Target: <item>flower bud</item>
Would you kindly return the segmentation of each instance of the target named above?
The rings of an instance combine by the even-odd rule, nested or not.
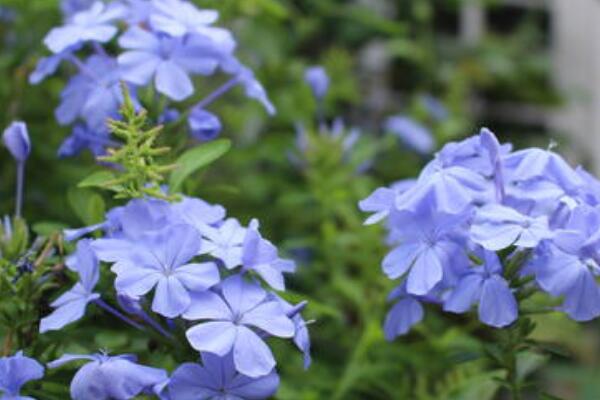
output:
[[[326,71],[323,67],[319,66],[314,66],[306,69],[304,77],[305,81],[310,87],[312,91],[314,96],[318,99],[322,99],[326,94],[328,90],[330,82],[329,77]]]
[[[12,123],[8,128],[6,128],[3,134],[3,141],[5,145],[14,158],[19,162],[25,162],[29,155],[31,150],[31,146],[26,124],[23,122],[16,122]]]
[[[191,112],[188,121],[191,135],[198,140],[205,141],[214,139],[220,134],[222,127],[221,122],[217,116],[199,107],[195,107]]]

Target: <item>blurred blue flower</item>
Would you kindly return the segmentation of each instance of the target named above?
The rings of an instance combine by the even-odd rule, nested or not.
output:
[[[224,356],[233,350],[235,367],[238,372],[253,378],[270,374],[276,363],[270,350],[263,340],[252,328],[258,329],[274,336],[288,338],[294,337],[295,327],[282,308],[279,302],[267,300],[267,293],[258,284],[246,281],[239,275],[234,275],[223,281],[220,286],[220,294],[210,291],[194,294],[190,307],[182,316],[189,320],[207,320],[190,328],[186,333],[188,340],[195,350]]]
[[[207,141],[216,138],[220,133],[222,129],[222,125],[220,120],[216,115],[197,106],[194,106],[190,112],[188,119],[188,124],[191,136],[196,139],[202,141]]]
[[[430,131],[425,126],[406,116],[394,116],[387,119],[384,125],[384,129],[398,137],[403,143],[412,149],[422,154],[430,154],[434,149],[435,145],[435,141]]]
[[[236,372],[232,352],[222,357],[209,353],[202,353],[202,364],[186,363],[178,367],[172,374],[168,387],[168,391],[172,399],[183,400],[225,400],[229,399],[260,400],[269,398],[275,394],[279,385],[279,377],[274,370],[261,377],[249,377]]]
[[[71,78],[61,94],[61,103],[55,112],[58,122],[62,125],[68,125],[72,123],[78,118],[84,120],[92,131],[100,132],[106,129],[106,119],[111,118],[118,118],[118,110],[123,101],[122,93],[120,85],[121,73],[115,59],[106,56],[92,55],[82,66],[79,74]],[[133,90],[131,95],[136,96]]]
[[[61,10],[64,16],[68,18],[75,14],[82,11],[87,10],[98,0],[61,0],[60,4]]]
[[[324,98],[328,90],[330,82],[329,76],[324,68],[320,66],[314,66],[306,69],[304,76],[304,80],[310,87],[312,91],[315,98],[320,99]]]
[[[213,74],[218,65],[218,51],[211,42],[206,40],[199,36],[192,36],[184,38],[175,38],[164,35],[159,35],[138,27],[132,27],[119,38],[119,45],[127,50],[118,57],[118,61],[123,73],[123,78],[127,81],[137,85],[146,85],[153,79],[157,90],[174,100],[179,101],[189,97],[194,91],[193,84],[189,76],[190,73],[205,75]]]
[[[444,104],[437,98],[429,94],[421,96],[421,100],[423,105],[430,115],[432,117],[437,121],[442,121],[446,120],[449,116],[448,110]]]
[[[35,85],[41,82],[49,76],[55,73],[62,62],[66,60],[70,60],[74,52],[80,49],[82,45],[74,45],[69,47],[68,47],[62,51],[47,57],[41,58],[38,62],[34,71],[29,75],[29,84]]]
[[[44,374],[44,367],[34,359],[24,356],[21,350],[13,356],[0,358],[0,388],[1,398],[7,400],[36,400],[30,397],[20,395],[21,387],[30,381],[41,379]]]
[[[16,161],[23,164],[27,159],[31,151],[31,144],[26,124],[20,121],[14,121],[9,127],[4,130],[2,138],[4,144]]]
[[[482,251],[477,254],[482,256],[483,265],[478,266],[468,269],[451,292],[444,304],[444,310],[457,313],[467,312],[473,304],[479,303],[478,311],[480,320],[488,325],[499,328],[509,325],[518,318],[518,307],[517,302],[507,282],[502,275],[502,266],[496,253],[488,251]]]
[[[56,368],[73,361],[88,360],[89,362],[79,369],[71,382],[70,391],[72,400],[127,400],[143,394],[153,394],[168,380],[167,372],[161,369],[144,366],[136,363],[136,357],[131,355],[109,356],[105,354],[81,355],[65,354],[60,358],[48,364],[48,368]]]
[[[276,113],[276,109],[270,100],[263,86],[256,78],[253,71],[239,63],[236,59],[230,57],[221,65],[224,70],[230,74],[234,75],[237,79],[238,83],[242,85],[246,96],[259,101],[270,115],[274,115]]]
[[[162,32],[167,33],[175,37],[180,37],[190,33],[195,33],[199,27],[209,25],[217,21],[219,16],[218,12],[214,10],[200,10],[193,4],[187,1],[179,0],[152,0],[152,8],[151,23],[153,28]]]
[[[87,42],[94,42],[105,43],[109,41],[117,34],[118,30],[114,23],[116,19],[121,18],[126,15],[126,9],[119,3],[115,2],[107,5],[100,1],[96,1],[90,8],[76,13],[61,27],[53,28],[45,37],[44,42],[49,49],[54,53],[59,53],[74,45]]]
[[[75,125],[70,136],[64,139],[58,150],[58,156],[61,158],[72,157],[87,149],[95,156],[104,155],[106,147],[118,147],[119,143],[111,140],[110,135],[107,128],[101,129],[96,131],[92,130],[85,123]]]
[[[87,305],[92,302],[100,298],[100,294],[92,292],[99,280],[99,262],[90,245],[88,240],[82,240],[78,242],[76,252],[70,256],[67,262],[67,267],[79,274],[79,281],[71,289],[64,293],[50,305],[55,309],[50,315],[41,319],[39,332],[42,333],[52,330],[58,330],[71,323],[80,319],[84,316]]]

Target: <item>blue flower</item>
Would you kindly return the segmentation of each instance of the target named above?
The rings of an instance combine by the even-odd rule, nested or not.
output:
[[[5,129],[2,137],[4,144],[16,161],[23,164],[27,159],[31,151],[31,145],[26,124],[20,121],[14,121],[9,127]]]
[[[88,10],[78,12],[71,17],[66,24],[60,27],[54,28],[45,37],[44,42],[51,51],[56,54],[61,52],[72,46],[87,42],[94,42],[105,43],[109,41],[117,34],[118,30],[113,21],[123,17],[126,13],[126,9],[118,3],[113,3],[110,5],[106,5],[100,1],[96,1]]]
[[[359,207],[361,211],[368,212],[374,212],[364,223],[366,225],[374,224],[386,218],[395,207],[395,201],[397,193],[394,189],[384,188],[377,188],[369,197],[359,202]]]
[[[0,358],[0,388],[1,398],[7,400],[36,400],[30,397],[20,395],[21,387],[30,381],[41,379],[44,374],[44,367],[34,359],[24,356],[20,350],[13,356]]]
[[[307,68],[305,72],[304,77],[305,82],[309,85],[312,91],[315,98],[320,99],[324,98],[328,90],[330,82],[329,76],[324,68],[320,66],[312,66],[314,67]]]
[[[58,68],[63,61],[69,60],[73,57],[73,53],[81,48],[81,45],[73,45],[58,53],[40,59],[37,64],[35,69],[29,77],[29,83],[35,85],[41,82],[49,76],[55,73]]]
[[[61,10],[64,16],[68,18],[75,14],[88,9],[98,0],[61,0],[60,4]]]
[[[153,79],[157,90],[174,100],[179,101],[189,97],[194,91],[193,84],[189,76],[190,73],[205,75],[211,75],[219,64],[217,56],[218,52],[210,42],[198,36],[194,36],[183,38],[175,38],[150,32],[139,27],[133,27],[120,37],[119,44],[127,50],[118,57],[118,61],[123,71],[123,78],[127,81],[137,85],[146,85]]]
[[[188,119],[188,124],[191,136],[196,139],[202,141],[207,141],[216,138],[220,133],[222,129],[222,125],[220,119],[214,114],[196,106],[190,112]]]
[[[464,222],[464,218],[451,215],[435,210],[431,207],[425,207],[416,212],[401,212],[394,215],[393,225],[403,227],[394,233],[394,241],[399,243],[384,259],[382,263],[383,270],[392,280],[407,274],[407,292],[413,295],[425,295],[437,284],[442,280],[446,266],[451,263],[456,264],[459,258],[464,257],[464,250],[459,240],[460,232],[456,227]]]
[[[402,116],[394,116],[388,118],[385,123],[385,130],[390,132],[395,135],[405,143],[409,147],[422,154],[428,154],[432,152],[435,146],[435,142],[431,133],[425,126],[408,117]]]
[[[191,294],[204,291],[220,281],[217,267],[213,262],[195,263],[189,261],[198,254],[200,247],[200,236],[194,228],[188,225],[171,225],[158,232],[145,234],[134,243],[126,239],[98,239],[92,245],[101,260],[115,263],[111,268],[116,274],[115,286],[118,292],[134,297],[143,296],[156,287],[152,306],[152,310],[166,317],[171,318],[179,316],[191,305]]]
[[[84,316],[87,305],[92,302],[100,298],[99,294],[93,291],[99,279],[99,262],[90,245],[88,240],[82,240],[78,242],[76,252],[67,260],[67,266],[72,270],[78,273],[80,279],[73,288],[63,294],[50,305],[56,309],[49,315],[43,318],[40,322],[40,334],[52,330],[58,330],[71,323],[80,319]]]
[[[420,301],[420,297],[409,294],[406,290],[406,283],[404,282],[392,291],[388,297],[388,301],[396,301],[386,316],[384,324],[384,331],[386,340],[391,341],[397,337],[405,334],[409,332],[411,328],[422,320],[424,315],[424,311]]]
[[[478,209],[472,224],[470,234],[473,241],[487,249],[495,251],[504,249],[512,245],[527,248],[534,248],[543,240],[553,237],[553,233],[548,226],[548,219],[546,216],[532,217],[526,216],[511,208],[497,204],[488,204]]]
[[[218,20],[219,16],[218,12],[214,10],[200,10],[193,4],[187,1],[177,0],[152,0],[152,12],[150,20],[153,28],[157,30],[168,34],[175,37],[180,37],[192,33],[196,33],[207,26],[212,24]]]
[[[246,233],[246,228],[242,227],[236,219],[231,218],[226,220],[218,227],[205,226],[200,228],[203,238],[200,254],[209,254],[222,261],[227,269],[232,269],[240,265],[242,261],[243,246]]]
[[[242,263],[244,270],[250,270],[254,271],[272,287],[277,290],[284,291],[285,287],[283,272],[290,273],[295,272],[295,264],[291,261],[286,260],[279,258],[277,248],[270,242],[262,238],[256,227],[251,227],[246,230],[243,244],[242,255]],[[256,225],[256,223],[250,225]]]
[[[276,112],[276,108],[270,100],[263,86],[256,78],[253,72],[247,67],[243,65],[236,59],[232,57],[227,57],[224,61],[222,60],[221,67],[230,74],[234,75],[243,88],[247,97],[254,99],[260,102],[268,113],[273,116]]]
[[[79,355],[65,354],[60,358],[48,364],[48,368],[56,368],[73,361],[82,360],[89,360],[86,364],[77,371],[70,385],[70,393],[73,400],[128,400],[142,394],[151,394],[156,392],[168,378],[166,371],[161,369],[144,366],[136,363],[136,357],[131,355],[109,356],[105,354]]]
[[[284,312],[290,317],[295,327],[295,331],[293,339],[295,345],[303,354],[304,361],[303,364],[305,369],[309,368],[312,362],[311,353],[311,346],[310,337],[308,329],[308,322],[304,320],[301,314],[302,309],[306,306],[307,302],[305,301],[294,306],[274,293],[270,293],[270,296],[280,303]]]
[[[110,135],[107,128],[102,128],[97,130],[93,130],[88,127],[87,124],[78,124],[73,127],[71,135],[64,139],[59,148],[57,153],[60,158],[72,157],[87,149],[95,156],[103,155],[106,151],[106,147],[116,147],[120,144],[111,140]]]
[[[517,302],[507,282],[502,276],[502,268],[499,258],[495,253],[488,251],[482,251],[483,264],[469,269],[460,279],[444,303],[444,310],[457,313],[467,312],[473,304],[479,303],[478,311],[480,320],[486,324],[499,328],[509,325],[518,318],[518,307]]]
[[[191,306],[182,316],[187,320],[207,320],[190,328],[186,333],[188,340],[195,350],[224,356],[233,350],[234,363],[237,371],[249,377],[255,378],[269,374],[276,364],[270,349],[254,329],[279,337],[290,338],[295,335],[295,326],[277,301],[268,300],[266,291],[255,283],[245,281],[240,275],[233,275],[221,283],[219,293],[210,291],[194,294]]]
[[[600,273],[600,213],[597,209],[582,205],[573,210],[564,228],[557,231],[556,236],[551,244],[539,248],[536,256],[532,261],[532,269],[541,288],[554,296],[563,296],[564,301],[560,309],[564,311],[572,318],[578,321],[588,321],[600,315],[600,288],[596,282],[596,278]]]
[[[279,385],[279,377],[274,370],[261,377],[249,377],[236,372],[232,352],[222,357],[208,353],[202,353],[202,364],[186,363],[178,367],[173,373],[168,386],[168,391],[172,399],[183,400],[231,400],[235,399],[246,400],[260,400],[269,398],[275,394]]]
[[[85,120],[89,128],[94,131],[101,131],[106,130],[106,119],[111,118],[118,118],[118,110],[123,101],[122,92],[120,86],[121,73],[115,60],[109,57],[97,55],[92,55],[85,63],[81,65],[82,69],[79,74],[71,78],[61,94],[61,103],[55,112],[58,122],[62,125],[67,125],[72,123],[78,118]]]

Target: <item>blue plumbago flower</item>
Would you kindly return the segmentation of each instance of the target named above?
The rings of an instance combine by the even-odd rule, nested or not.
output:
[[[328,90],[330,82],[329,76],[324,68],[320,66],[314,66],[306,69],[304,76],[304,80],[310,87],[312,91],[315,98],[320,99],[324,98]]]
[[[226,65],[221,64],[221,67],[227,72],[235,76],[237,82],[242,85],[243,88],[247,97],[254,99],[261,103],[265,109],[270,115],[274,115],[276,112],[276,108],[270,100],[263,86],[256,78],[253,71],[239,63],[236,59],[230,57],[225,61]]]
[[[516,320],[518,313],[518,308],[516,300],[507,282],[502,276],[502,266],[496,253],[488,251],[483,251],[482,260],[484,264],[467,269],[465,273],[459,280],[444,303],[444,310],[459,313],[467,312],[473,304],[479,303],[478,311],[480,320],[489,325],[500,328],[509,325]]]
[[[199,351],[224,356],[233,350],[234,363],[237,371],[249,377],[255,378],[269,374],[274,368],[276,363],[270,350],[259,334],[261,332],[278,337],[291,338],[295,333],[295,325],[287,315],[278,301],[268,299],[267,292],[254,282],[245,281],[240,275],[233,275],[220,284],[220,294],[213,291],[194,294],[191,306],[182,316],[187,320],[206,320],[189,329],[186,335],[192,347]]]
[[[598,209],[582,204],[573,210],[563,229],[558,230],[554,242],[538,250],[538,257],[532,261],[536,278],[542,288],[555,296],[564,296],[564,303],[560,308],[575,320],[582,321],[590,320],[600,315],[600,288],[596,282],[596,278],[600,273],[600,213]]]
[[[359,205],[363,211],[371,212],[368,223],[384,220],[388,229],[387,241],[395,248],[383,259],[383,271],[392,279],[402,278],[400,287],[392,298],[399,299],[386,320],[386,335],[390,338],[406,333],[411,326],[422,318],[421,303],[426,299],[443,304],[446,311],[463,313],[477,303],[481,322],[494,327],[506,327],[518,318],[516,294],[525,289],[529,292],[534,289],[564,299],[559,309],[577,321],[586,321],[600,316],[600,287],[596,281],[600,273],[600,182],[580,167],[574,169],[557,154],[549,150],[526,149],[513,152],[509,144],[500,144],[491,131],[484,128],[479,134],[459,142],[446,144],[424,169],[417,180],[388,188],[379,188]]]
[[[167,372],[161,369],[144,366],[136,363],[136,357],[132,355],[109,356],[105,354],[81,355],[65,354],[60,358],[48,364],[48,368],[56,368],[73,361],[84,360],[90,361],[77,371],[71,383],[70,392],[72,400],[87,400],[91,399],[104,400],[128,400],[142,394],[152,394],[168,380]]]
[[[34,359],[24,356],[20,350],[13,356],[0,358],[0,392],[2,399],[11,400],[36,400],[31,397],[20,395],[21,387],[30,381],[41,379],[44,374],[44,367]]]
[[[214,10],[199,9],[193,4],[186,1],[178,0],[152,0],[153,11],[150,18],[150,22],[153,28],[157,30],[168,34],[174,37],[181,37],[189,34],[210,32],[209,26],[218,20],[219,16],[218,12]]]
[[[409,294],[406,290],[406,284],[404,283],[393,290],[388,297],[388,301],[396,301],[387,315],[384,324],[384,331],[386,340],[390,341],[409,332],[411,328],[422,320],[424,316],[424,310],[420,300],[420,296],[416,296]]]
[[[200,252],[202,254],[209,254],[216,258],[220,259],[228,269],[232,269],[242,264],[243,245],[246,233],[246,228],[242,227],[240,223],[236,219],[230,218],[223,222],[220,226],[216,227],[206,226],[201,228],[201,232],[204,238]]]
[[[58,330],[71,323],[80,319],[84,316],[87,305],[92,302],[100,298],[99,294],[93,291],[99,279],[99,262],[95,254],[92,249],[88,240],[80,240],[77,245],[77,251],[67,260],[67,267],[79,274],[79,280],[73,288],[63,294],[50,305],[56,309],[49,315],[43,318],[40,323],[40,334],[52,330]]]
[[[191,259],[198,254],[200,247],[200,234],[190,225],[172,225],[158,232],[145,234],[135,243],[125,239],[97,239],[92,246],[102,261],[114,262],[112,269],[116,274],[115,286],[118,292],[134,297],[143,296],[156,287],[152,306],[152,310],[166,317],[171,318],[179,316],[191,305],[191,293],[204,291],[220,281],[218,268],[213,262],[193,263]]]
[[[242,264],[245,270],[250,270],[254,271],[266,282],[275,289],[281,291],[285,290],[285,286],[283,273],[291,273],[295,272],[295,265],[293,261],[279,258],[277,248],[270,242],[262,238],[256,227],[258,224],[256,220],[246,231],[244,238],[242,253]]]
[[[311,353],[310,355],[311,347],[310,337],[308,329],[308,324],[313,321],[305,321],[301,314],[302,309],[306,306],[307,302],[305,301],[294,306],[277,295],[271,292],[270,296],[280,303],[284,312],[285,312],[287,316],[291,318],[295,326],[295,331],[293,339],[295,346],[303,353],[304,359],[304,368],[308,369],[312,362]]]
[[[188,118],[188,124],[191,136],[196,139],[202,141],[207,141],[216,138],[220,133],[222,129],[222,125],[220,119],[214,114],[196,106],[191,111]]]
[[[394,207],[397,192],[389,188],[378,188],[367,198],[359,202],[359,207],[361,211],[375,213],[365,220],[365,225],[374,224],[381,221],[386,218]]]
[[[4,144],[16,161],[22,163],[26,161],[31,151],[31,145],[26,124],[24,122],[14,121],[9,127],[5,129],[2,138]]]
[[[82,11],[87,10],[98,0],[62,0],[60,3],[61,10],[64,16],[68,18]]]
[[[119,143],[110,139],[110,134],[107,128],[103,128],[96,130],[89,128],[86,123],[74,125],[71,135],[64,139],[59,148],[57,153],[60,158],[70,157],[76,155],[85,150],[89,150],[94,156],[104,155],[107,147],[118,147]]]
[[[544,215],[536,217],[532,217],[522,214],[511,208],[497,204],[488,204],[478,209],[475,217],[472,223],[470,232],[471,240],[489,250],[496,251],[509,247],[511,245],[527,248],[534,248],[543,240],[551,238],[553,234],[548,225],[548,218]]]
[[[93,55],[84,63],[80,65],[80,73],[71,78],[61,94],[61,103],[55,112],[58,122],[62,125],[69,125],[79,118],[83,119],[91,130],[102,132],[106,130],[106,119],[111,118],[118,118],[118,110],[123,101],[122,92],[120,86],[120,80],[122,76],[115,59],[99,55]]]
[[[405,144],[416,151],[422,154],[428,154],[432,152],[435,146],[435,141],[430,131],[425,126],[406,116],[394,116],[387,119],[384,126],[385,130],[395,135]]]
[[[67,49],[47,57],[41,58],[38,62],[35,69],[29,77],[29,83],[33,85],[38,84],[48,77],[55,73],[62,62],[69,60],[73,57],[73,53],[81,49],[82,45],[76,45],[65,48]]]
[[[407,292],[414,295],[425,295],[437,284],[442,280],[444,273],[444,267],[452,258],[456,262],[459,258],[464,257],[464,251],[457,237],[457,226],[464,222],[464,218],[435,211],[431,205],[426,205],[416,212],[398,212],[393,217],[393,226],[403,226],[402,230],[397,232],[393,239],[399,243],[384,259],[382,265],[384,271],[392,280],[407,274]]]
[[[153,79],[157,90],[174,100],[179,101],[189,97],[194,91],[193,84],[189,76],[190,73],[205,75],[211,75],[219,64],[217,56],[218,52],[212,43],[199,36],[180,38],[158,35],[138,27],[133,27],[120,37],[119,45],[127,50],[118,57],[119,64],[123,71],[123,78],[127,81],[137,85],[146,85]]]
[[[115,25],[115,20],[123,17],[126,13],[126,9],[118,3],[114,3],[107,5],[100,1],[96,1],[89,9],[81,11],[73,15],[66,24],[60,27],[54,28],[45,37],[44,42],[49,49],[54,53],[59,53],[70,47],[81,43],[90,42],[105,43],[111,40],[117,34],[118,29]]]
[[[277,391],[279,384],[279,377],[274,370],[260,377],[249,377],[237,372],[235,367],[232,352],[222,357],[209,353],[202,353],[202,364],[190,363],[183,364],[174,371],[168,385],[168,391],[172,399],[185,400],[231,400],[235,399],[254,400],[262,400],[272,397]]]

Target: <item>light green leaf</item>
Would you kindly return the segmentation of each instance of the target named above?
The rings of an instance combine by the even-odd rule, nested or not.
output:
[[[83,223],[85,225],[92,225],[100,222],[103,220],[106,210],[105,204],[103,198],[97,193],[93,191],[84,189],[74,189],[76,188],[68,190],[67,197],[72,208],[75,213]]]
[[[102,170],[93,173],[77,184],[78,188],[102,187],[106,184],[105,183],[115,179],[115,176],[111,171]]]
[[[172,171],[169,182],[170,190],[173,194],[180,190],[182,184],[191,174],[208,165],[226,153],[231,148],[231,142],[227,139],[221,139],[203,144],[189,150],[184,153],[177,159],[176,163],[177,167]]]

